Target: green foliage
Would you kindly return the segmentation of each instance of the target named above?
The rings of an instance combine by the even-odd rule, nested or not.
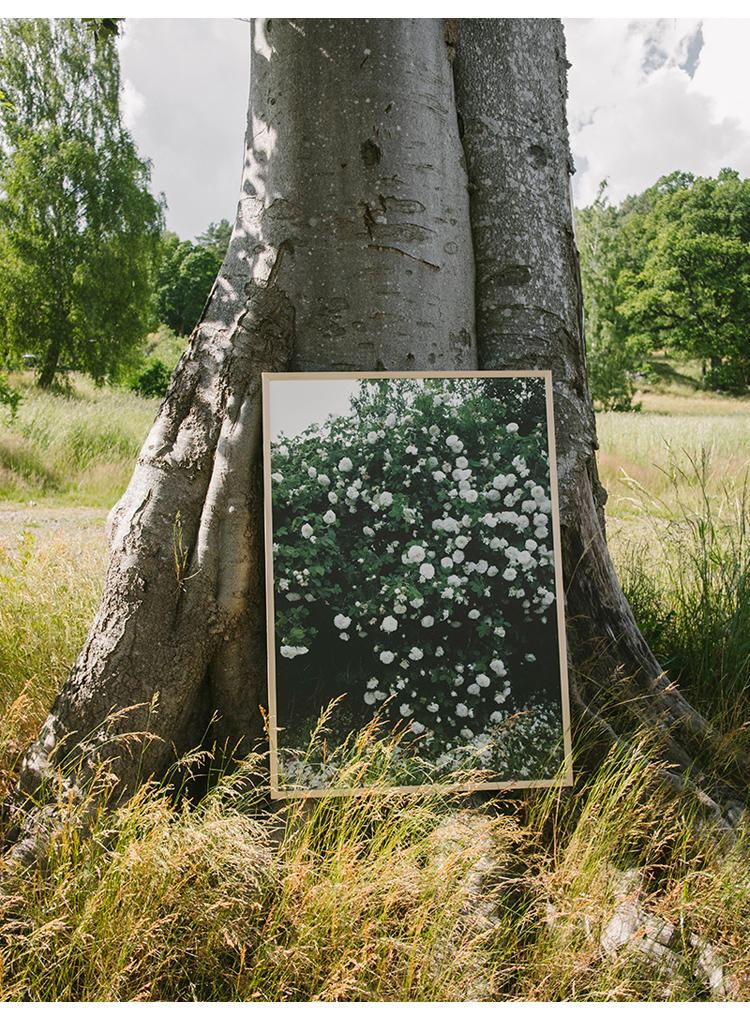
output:
[[[10,420],[13,421],[16,416],[19,404],[23,398],[21,393],[10,386],[5,377],[0,376],[0,406],[4,406],[8,409]]]
[[[642,195],[627,199],[617,210],[607,205],[600,193],[595,203],[577,214],[581,253],[581,269],[587,320],[589,367],[592,394],[601,408],[619,409],[629,402],[634,373],[643,372],[642,361],[647,352],[665,349],[689,358],[698,358],[711,367],[704,378],[708,386],[743,393],[750,378],[750,180],[741,180],[735,171],[724,169],[715,180],[677,172],[662,178]]]
[[[174,233],[166,232],[162,240],[161,257],[155,290],[157,314],[159,318],[178,334],[184,336],[190,334],[197,323],[209,296],[224,257],[211,248],[188,241],[181,241]]]
[[[420,737],[420,754],[433,758],[438,773],[475,758],[503,780],[545,777],[561,752],[560,690],[544,380],[538,379],[450,380],[364,382],[352,402],[353,413],[279,442],[272,452],[278,703],[285,708],[296,698],[296,719],[305,720],[344,689],[355,724],[372,716],[376,708]],[[293,738],[290,719],[279,709],[286,740]]]
[[[172,374],[162,361],[154,358],[148,365],[129,385],[132,390],[146,397],[162,397],[166,394]]]
[[[155,264],[162,221],[161,205],[149,193],[150,166],[138,157],[133,141],[121,124],[119,63],[112,38],[94,40],[78,20],[6,19],[0,23],[0,75],[17,109],[0,108],[0,133],[4,145],[0,162],[0,310],[6,359],[33,353],[40,368],[40,385],[49,387],[65,361],[99,381],[115,376],[149,326]]]
[[[223,219],[218,223],[212,222],[204,233],[196,237],[196,243],[212,251],[223,260],[230,242],[232,231],[232,226],[227,219]]]
[[[120,18],[82,18],[81,20],[87,30],[92,33],[97,41],[117,36],[120,30],[120,23],[126,19]]]
[[[633,398],[640,377],[648,374],[647,356],[650,346],[639,336],[630,335],[628,322],[619,309],[623,296],[618,280],[626,254],[624,229],[625,213],[609,204],[604,194],[606,181],[601,186],[596,200],[591,206],[575,212],[584,303],[588,382],[590,393],[596,410],[621,411],[634,409]]]

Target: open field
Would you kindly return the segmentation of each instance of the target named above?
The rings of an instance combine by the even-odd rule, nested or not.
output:
[[[226,777],[199,805],[176,806],[166,789],[148,785],[128,806],[106,808],[106,777],[101,777],[98,806],[86,795],[80,804],[59,793],[59,828],[44,868],[18,875],[8,863],[0,864],[0,998],[4,1001],[148,1000],[275,1001],[746,1001],[750,993],[750,832],[740,823],[731,839],[707,827],[694,802],[667,794],[648,755],[648,734],[597,761],[589,733],[576,734],[576,783],[572,790],[477,799],[387,793],[276,808],[265,798],[263,758],[249,761],[238,777]],[[750,710],[750,547],[745,469],[750,458],[750,403],[677,393],[671,388],[645,396],[643,413],[599,416],[601,474],[610,493],[608,530],[614,557],[642,628],[675,679],[723,733],[727,771],[748,744]],[[25,745],[36,731],[85,638],[107,567],[103,520],[125,484],[159,402],[78,384],[74,396],[26,394],[16,422],[0,429],[0,783],[9,788]],[[352,767],[383,750],[378,733],[362,734]],[[258,784],[248,795],[247,774]]]

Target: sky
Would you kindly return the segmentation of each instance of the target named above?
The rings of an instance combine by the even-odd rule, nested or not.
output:
[[[591,204],[603,179],[608,180],[607,196],[613,204],[654,184],[659,177],[677,169],[714,177],[725,165],[750,178],[750,19],[674,18],[564,18],[570,68],[568,116],[575,164],[574,196],[578,205]],[[152,190],[167,195],[167,226],[182,238],[193,239],[213,222],[234,217],[241,176],[249,73],[249,25],[245,19],[167,19],[128,17],[120,44],[124,116],[142,155],[153,161]]]

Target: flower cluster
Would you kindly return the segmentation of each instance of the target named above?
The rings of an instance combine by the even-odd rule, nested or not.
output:
[[[441,379],[363,382],[349,417],[330,420],[274,447],[272,473],[276,633],[280,655],[290,664],[277,670],[277,703],[299,704],[301,678],[311,692],[310,713],[317,714],[321,698],[346,691],[364,714],[379,710],[405,725],[438,757],[468,748],[502,746],[509,719],[532,703],[544,706],[554,720],[547,742],[560,739],[560,687],[551,501],[543,379]]]

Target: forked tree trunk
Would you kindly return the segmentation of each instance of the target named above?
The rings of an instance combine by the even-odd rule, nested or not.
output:
[[[48,773],[89,772],[106,759],[127,793],[146,775],[163,773],[176,755],[206,740],[249,749],[261,735],[266,671],[260,468],[260,373],[265,370],[382,370],[553,369],[564,560],[575,700],[581,715],[616,720],[610,698],[623,677],[633,677],[635,716],[661,729],[671,761],[687,768],[708,727],[668,684],[643,640],[620,589],[606,547],[592,407],[587,393],[580,290],[569,188],[571,166],[565,116],[565,54],[561,24],[551,20],[468,20],[460,23],[431,20],[272,20],[253,26],[251,94],[244,177],[236,224],[225,263],[143,450],[129,488],[110,516],[111,559],[102,601],[84,649],[24,765],[20,788],[32,794]],[[111,738],[133,730],[149,735],[113,743]],[[602,720],[602,730],[614,737],[613,723]]]

